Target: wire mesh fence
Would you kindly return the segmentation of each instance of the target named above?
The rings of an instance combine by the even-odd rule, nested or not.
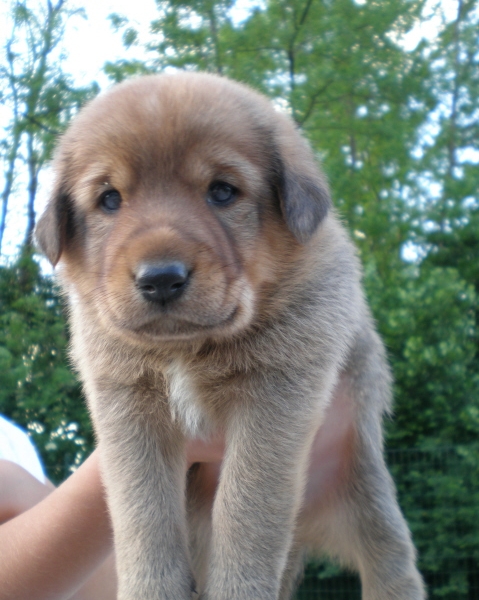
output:
[[[398,489],[399,500],[412,532],[419,556],[419,567],[424,577],[430,600],[479,600],[479,446],[466,446],[444,447],[416,450],[390,450],[387,454],[388,463]],[[359,579],[356,575],[342,571],[336,566],[325,561],[308,566],[304,580],[296,595],[297,600],[360,600],[361,596]]]

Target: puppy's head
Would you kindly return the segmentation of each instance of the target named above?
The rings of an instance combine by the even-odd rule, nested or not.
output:
[[[242,85],[211,75],[197,74],[146,77],[124,83],[94,101],[81,112],[62,139],[55,159],[56,188],[35,232],[39,246],[53,264],[60,263],[67,286],[105,322],[118,331],[138,339],[171,339],[229,335],[253,323],[285,278],[288,269],[307,246],[327,213],[330,203],[327,187],[309,148],[288,118],[274,111],[267,100]]]

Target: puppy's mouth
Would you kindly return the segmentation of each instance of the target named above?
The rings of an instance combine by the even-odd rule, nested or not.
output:
[[[208,337],[225,333],[229,333],[232,327],[234,328],[237,319],[241,310],[237,305],[226,317],[206,323],[201,323],[179,316],[165,314],[158,318],[149,320],[132,330],[138,335],[143,336],[152,337],[165,340],[172,339],[188,339],[206,336]]]
[[[254,294],[248,282],[242,279],[229,287],[228,291],[218,297],[210,296],[203,290],[194,290],[194,285],[174,286],[178,282],[173,282],[167,296],[147,281],[140,290],[137,285],[135,291],[127,297],[109,296],[112,301],[107,310],[98,311],[101,319],[109,326],[114,328],[121,335],[133,338],[137,341],[175,341],[199,339],[208,337],[218,338],[229,336],[246,328],[252,322],[254,309]]]

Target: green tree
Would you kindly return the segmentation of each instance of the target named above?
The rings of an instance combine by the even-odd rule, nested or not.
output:
[[[75,88],[72,79],[63,71],[57,55],[64,35],[66,21],[76,15],[82,15],[83,11],[69,8],[66,0],[46,0],[38,3],[16,0],[11,2],[12,31],[4,46],[4,55],[0,65],[0,83],[2,94],[2,101],[10,115],[5,137],[3,141],[4,185],[2,193],[2,211],[0,217],[0,252],[5,229],[8,209],[15,183],[21,173],[25,174],[25,197],[17,190],[16,199],[26,197],[27,215],[24,244],[30,245],[35,224],[35,202],[37,194],[39,175],[51,156],[56,136],[62,131],[72,116],[86,100],[98,91],[98,86],[93,84],[87,88]]]
[[[39,266],[26,248],[18,260],[10,266],[0,268],[0,412],[29,430],[54,481],[60,481],[68,475],[72,466],[79,464],[92,447],[92,430],[77,379],[70,369],[67,353],[67,332],[60,298],[50,277],[42,275]]]
[[[59,299],[51,278],[45,277],[32,257],[31,236],[35,222],[35,204],[39,175],[52,153],[55,138],[83,102],[97,90],[95,83],[84,89],[75,88],[70,77],[63,72],[59,59],[67,19],[82,12],[68,8],[66,0],[46,0],[39,3],[11,1],[11,33],[5,42],[0,60],[0,87],[2,104],[9,119],[1,145],[4,174],[0,223],[0,249],[4,233],[9,202],[14,199],[16,203],[26,203],[27,217],[24,239],[18,260],[9,266],[0,267],[0,411],[28,429],[36,442],[53,479],[59,481],[67,475],[71,466],[79,463],[92,444],[91,426],[74,376],[69,367],[66,350],[66,329]]]
[[[422,166],[424,208],[422,219],[422,230],[418,237],[429,247],[425,266],[439,266],[457,269],[463,279],[470,284],[479,292],[479,81],[479,39],[477,33],[479,26],[479,11],[476,2],[458,0],[455,18],[443,28],[430,54],[431,66],[428,84],[435,99],[435,105],[431,115],[435,131],[423,148]],[[475,372],[479,372],[478,338],[476,334],[476,355],[474,363]],[[475,315],[477,320],[479,313],[476,304]]]

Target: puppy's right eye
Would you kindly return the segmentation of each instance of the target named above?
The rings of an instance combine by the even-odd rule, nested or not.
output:
[[[120,193],[116,190],[109,190],[101,194],[99,202],[99,205],[104,212],[109,213],[113,213],[117,211],[120,207],[122,200]]]
[[[222,181],[214,181],[210,186],[208,192],[208,202],[213,205],[218,206],[226,206],[234,202],[237,196],[238,192],[237,188],[230,184]]]

